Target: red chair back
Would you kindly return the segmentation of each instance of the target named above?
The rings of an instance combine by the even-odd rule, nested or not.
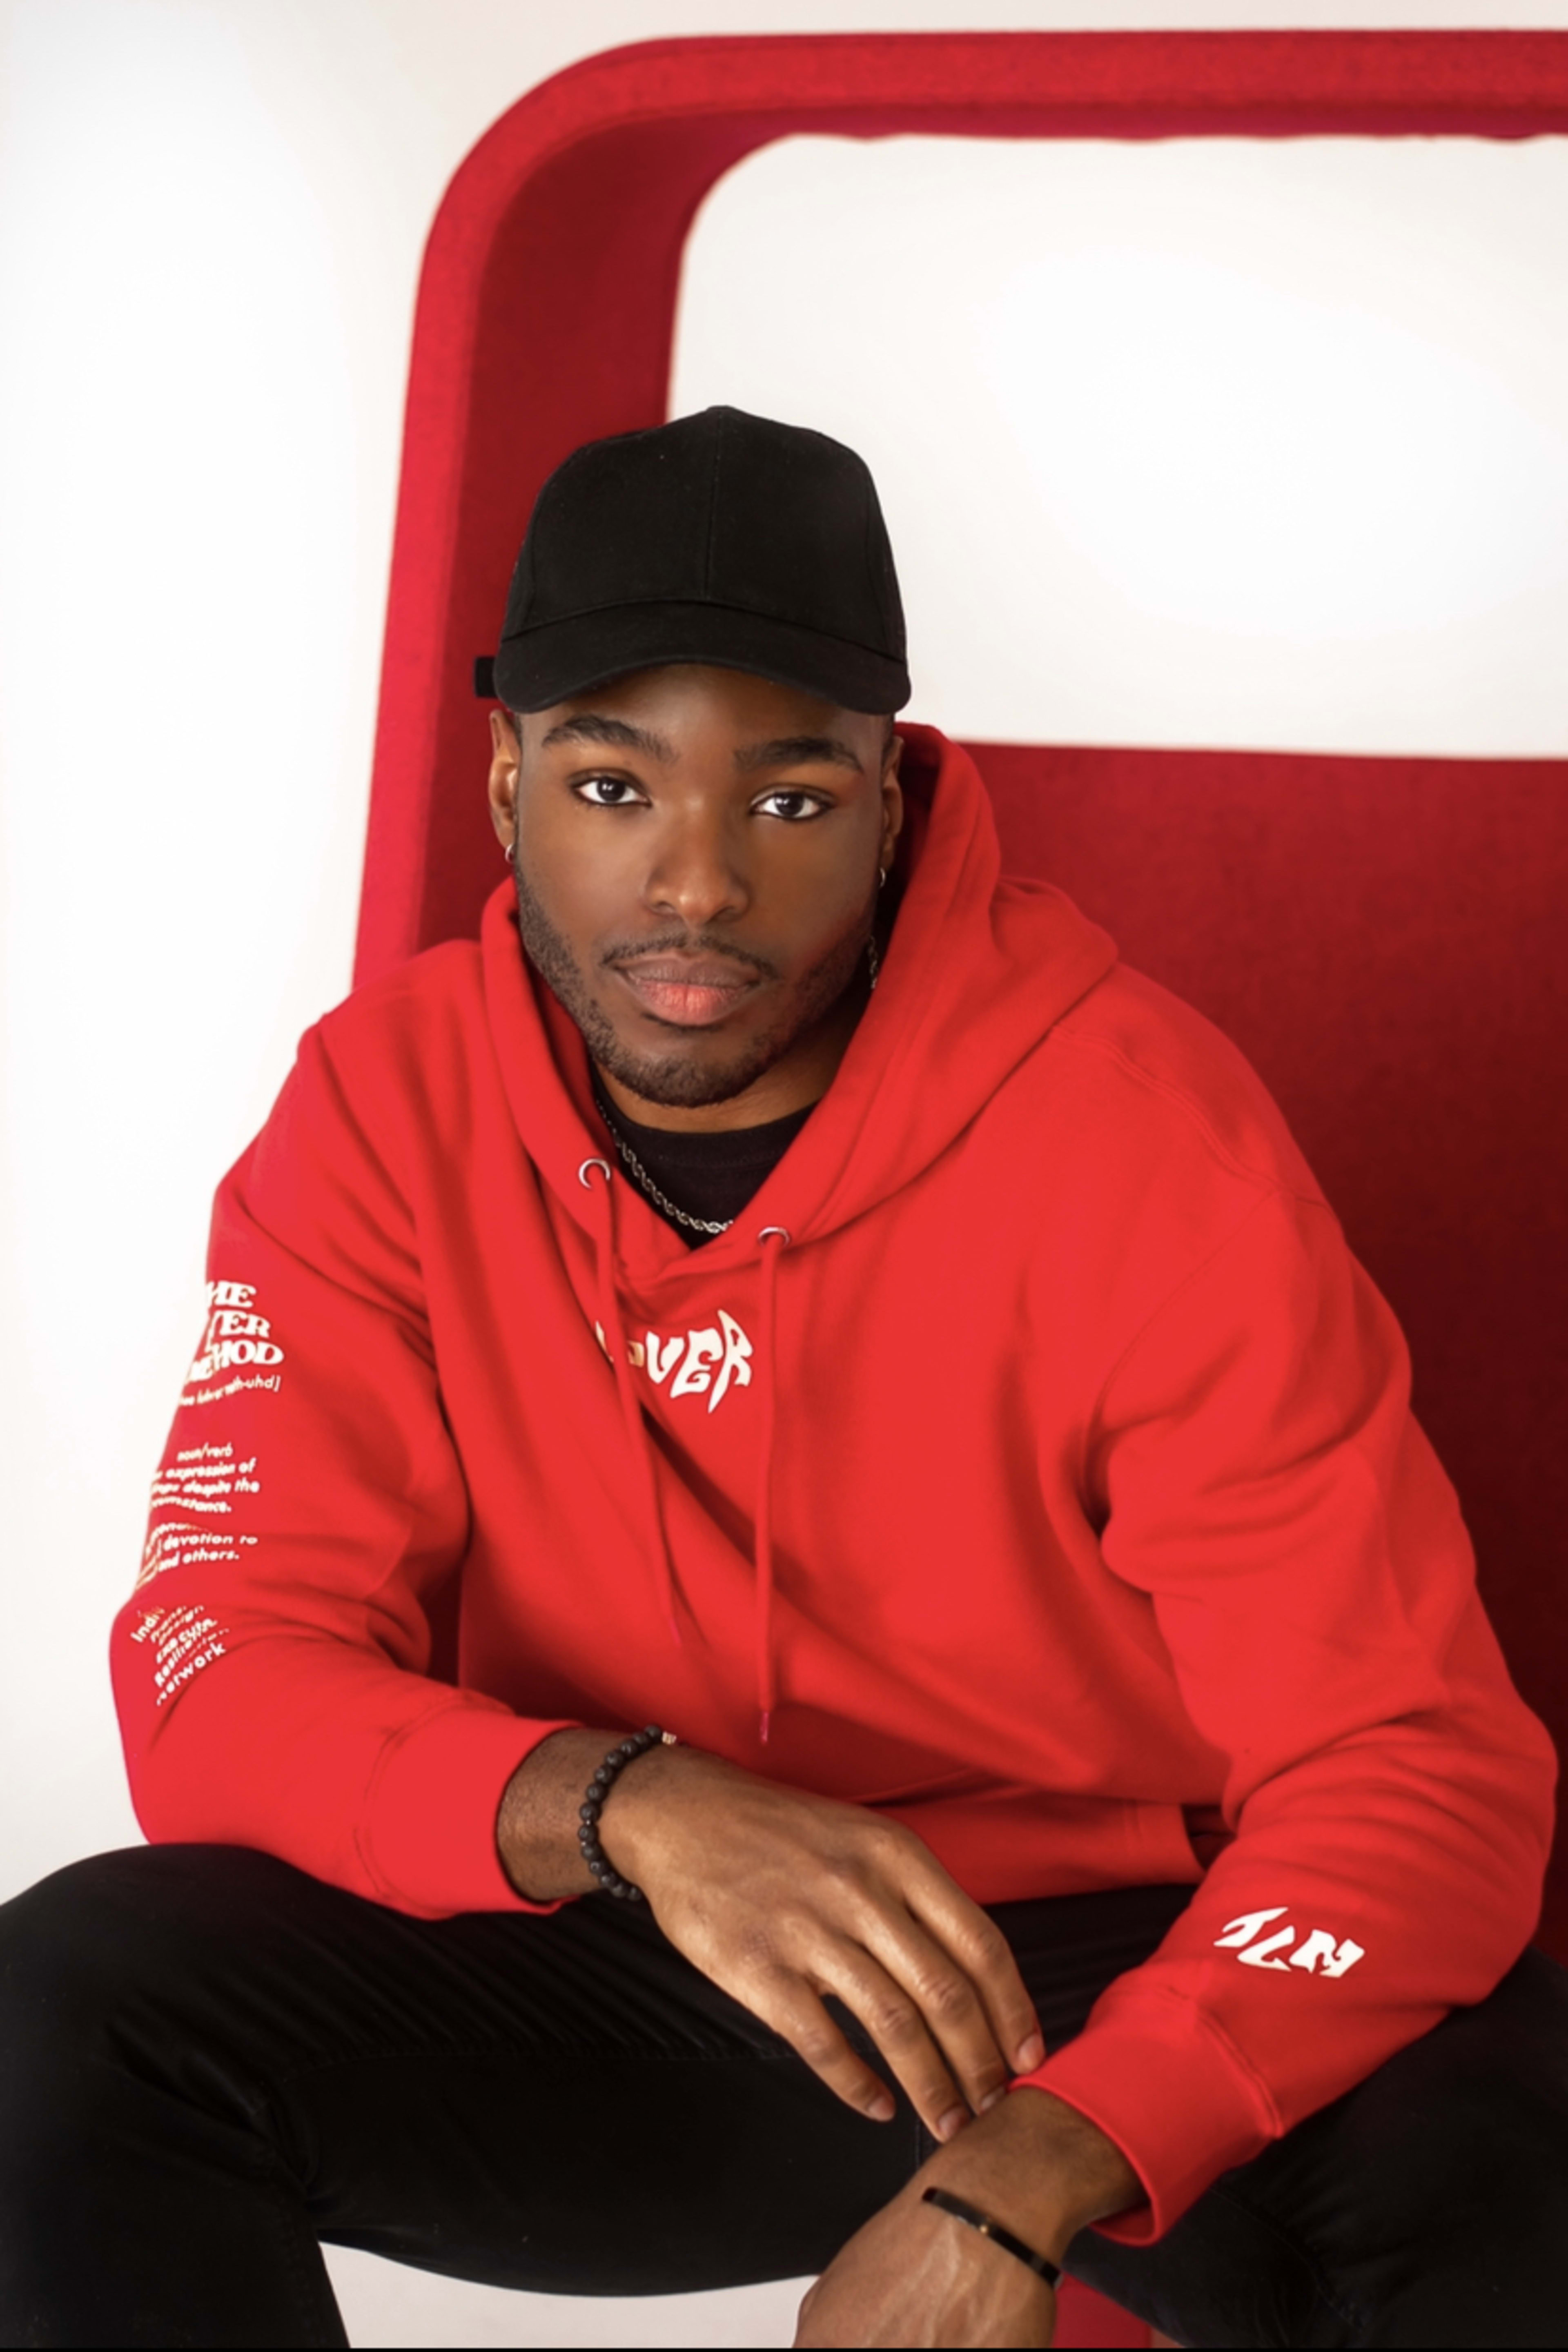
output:
[[[1483,1587],[1521,1685],[1560,1738],[1568,1733],[1568,1619],[1563,1608],[1568,1465],[1560,1399],[1567,1363],[1568,925],[1568,762],[1369,760],[978,746],[1012,867],[1054,878],[1116,935],[1126,958],[1195,1003],[1242,1045],[1280,1100],[1360,1254],[1404,1320],[1415,1355],[1417,1408],[1457,1481],[1479,1545]],[[471,933],[500,865],[483,804],[485,715],[470,693],[473,657],[492,650],[510,570],[533,495],[551,467],[583,440],[663,417],[681,251],[695,207],[719,175],[757,145],[795,131],[1039,137],[1531,135],[1568,131],[1568,36],[1552,32],[820,35],[655,43],[588,60],[531,92],[488,132],[457,174],[431,231],[416,313],[356,973],[369,978],[437,940]],[[1568,1959],[1568,1874],[1558,1868],[1545,1933]]]
[[[1414,1352],[1415,1409],[1458,1486],[1479,1553],[1482,1587],[1520,1687],[1563,1742],[1568,1734],[1568,763],[1294,757],[978,746],[1011,870],[1050,877],[1112,932],[1126,960],[1194,1004],[1241,1045],[1281,1104],[1358,1254],[1400,1317]],[[1568,1878],[1559,1853],[1543,1934],[1568,1959]]]

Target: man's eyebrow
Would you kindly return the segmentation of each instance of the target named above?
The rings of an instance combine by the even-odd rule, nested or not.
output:
[[[586,712],[563,720],[552,729],[542,740],[542,750],[560,743],[583,742],[638,751],[666,764],[676,756],[668,742],[657,733],[608,716]]]
[[[848,745],[840,739],[823,735],[801,735],[778,739],[736,751],[735,767],[743,773],[772,767],[817,763],[834,764],[862,772],[862,763]]]

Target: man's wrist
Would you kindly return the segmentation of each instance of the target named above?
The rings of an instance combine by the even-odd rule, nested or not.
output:
[[[617,1872],[637,1885],[657,1876],[669,1821],[668,1809],[677,1790],[728,1769],[718,1760],[679,1741],[651,1748],[616,1780],[605,1801],[599,1825],[607,1853]]]
[[[513,1773],[501,1798],[496,1822],[497,1851],[510,1881],[527,1900],[537,1902],[559,1901],[594,1890],[595,1882],[583,1861],[576,1837],[583,1790],[616,1735],[586,1727],[569,1727],[551,1734],[536,1747]]]
[[[561,1900],[594,1891],[599,1883],[584,1863],[578,1841],[582,1805],[592,1777],[626,1733],[574,1727],[552,1733],[518,1767],[502,1796],[496,1824],[497,1847],[503,1867],[516,1890],[531,1901]],[[608,1859],[622,1877],[638,1885],[658,1847],[662,1796],[699,1754],[678,1744],[650,1748],[614,1780],[602,1808],[599,1829]],[[716,1759],[704,1758],[700,1762],[722,1771]],[[646,1794],[653,1801],[645,1806],[633,1800]]]
[[[942,2185],[987,2211],[1047,2260],[1059,2264],[1069,2242],[1086,2226],[1143,2201],[1143,2185],[1120,2148],[1096,2125],[1051,2094],[1026,2084],[963,2129],[921,2169],[921,2185]]]

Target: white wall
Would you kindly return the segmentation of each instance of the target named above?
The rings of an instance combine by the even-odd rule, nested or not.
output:
[[[1568,141],[1015,142],[810,139],[761,150],[715,187],[689,243],[673,391],[678,412],[725,398],[833,431],[865,452],[880,483],[908,603],[917,713],[960,735],[1005,740],[1521,756],[1568,751]]]
[[[0,1128],[5,1643],[0,1645],[0,1895],[74,1856],[130,1837],[103,1663],[105,1630],[139,1553],[145,1490],[195,1321],[206,1202],[219,1172],[265,1114],[300,1028],[346,988],[412,300],[422,239],[456,164],[496,112],[571,58],[631,39],[700,31],[941,26],[972,13],[925,0],[11,0],[0,7],[0,882],[5,911],[4,1112]],[[1074,488],[1037,433],[1031,495],[1048,529],[1026,555],[949,533],[941,419],[979,396],[971,331],[961,367],[930,359],[932,334],[952,326],[955,294],[899,280],[906,321],[898,351],[858,365],[854,401],[808,373],[758,373],[754,297],[721,304],[726,235],[772,238],[778,265],[799,274],[779,205],[800,154],[763,155],[714,196],[694,259],[679,396],[842,415],[884,474],[919,631],[925,709],[970,732],[1563,749],[1560,687],[1542,678],[1539,632],[1559,626],[1540,518],[1520,513],[1512,458],[1458,497],[1489,594],[1477,690],[1451,691],[1405,640],[1450,625],[1459,571],[1394,628],[1301,636],[1305,608],[1279,576],[1258,625],[1225,601],[1236,555],[1193,575],[1190,530],[1142,541],[1104,498],[1104,467]],[[1550,498],[1562,431],[1560,312],[1533,338],[1534,277],[1563,216],[1560,181],[1521,198],[1517,174],[1497,169],[1496,220],[1512,225],[1499,284],[1440,318],[1433,237],[1476,241],[1451,193],[1415,179],[1389,201],[1425,257],[1410,289],[1373,256],[1356,284],[1357,323],[1328,320],[1326,349],[1409,365],[1411,339],[1450,352],[1450,404],[1481,420],[1507,401],[1528,419]],[[1080,226],[1050,247],[1056,278],[998,279],[990,392],[1007,433],[1032,446],[1016,378],[1044,315],[1092,317],[1100,285],[1072,257],[1114,215],[1123,278],[1211,298],[1207,332],[1234,333],[1238,312],[1212,268],[1258,277],[1234,244],[1201,259],[1224,201],[1187,194],[1191,220],[1154,241],[1113,161],[1079,158]],[[367,2343],[786,2340],[788,2296],[563,2315],[344,2259],[355,2340]],[[1466,23],[1483,11],[1435,0],[1407,5],[1031,5],[991,1],[984,21],[1001,26]],[[837,151],[845,257],[939,184],[913,151]],[[1279,353],[1292,346],[1301,302],[1345,309],[1332,247],[1313,247],[1266,297],[1281,304]],[[822,298],[837,304],[825,349],[875,323],[840,266]],[[1513,25],[1568,25],[1568,1],[1515,0]],[[1211,694],[1273,663],[1272,702],[1239,683],[1221,712]],[[1082,423],[1082,375],[1067,383],[1053,426]],[[1316,202],[1309,157],[1286,206],[1300,223]],[[1201,637],[1212,701],[1202,706],[1186,673]],[[942,206],[958,221],[980,204],[976,180]]]

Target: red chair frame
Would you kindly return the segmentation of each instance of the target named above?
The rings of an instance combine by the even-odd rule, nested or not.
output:
[[[1561,908],[1568,896],[1568,761],[1362,761],[987,746],[980,755],[1018,870],[1048,871],[1112,927],[1131,956],[1229,1028],[1279,1092],[1352,1238],[1412,1334],[1420,1411],[1460,1487],[1482,1557],[1484,1587],[1523,1689],[1562,1737],[1568,1733],[1568,1645],[1561,1630],[1568,1466],[1559,1400],[1568,1315],[1568,1117],[1562,1081],[1568,1013]],[[682,248],[696,208],[718,177],[755,147],[793,132],[1065,138],[1534,135],[1568,132],[1568,33],[901,34],[679,40],[594,57],[531,90],[483,137],[453,179],[430,233],[416,317],[356,971],[364,981],[445,938],[471,934],[500,867],[479,787],[488,749],[471,662],[493,647],[511,562],[535,492],[552,466],[584,439],[663,419]],[[1568,1958],[1568,1872],[1557,1874],[1546,1937]],[[1366,910],[1363,940],[1323,869],[1355,875]],[[1144,870],[1117,899],[1119,845],[1132,839]],[[1327,910],[1337,926],[1335,961],[1313,926]],[[1270,845],[1267,888],[1248,859],[1260,839]]]
[[[1510,139],[1568,131],[1568,35],[1554,33],[1249,32],[1129,34],[950,33],[706,38],[642,44],[586,59],[530,91],[484,135],[456,174],[432,226],[415,323],[356,972],[363,980],[475,923],[486,816],[471,780],[484,759],[484,721],[470,692],[473,656],[492,649],[510,568],[535,492],[550,470],[582,440],[663,420],[681,255],[693,214],[715,181],[750,151],[788,134],[811,131],[868,137],[913,132],[1010,139],[1472,135]]]

